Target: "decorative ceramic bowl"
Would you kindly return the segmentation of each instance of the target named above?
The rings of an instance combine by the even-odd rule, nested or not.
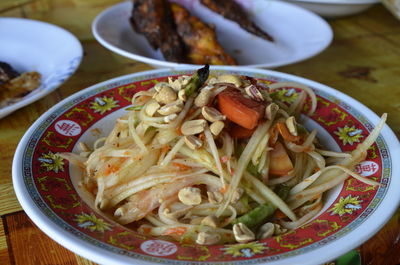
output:
[[[10,105],[0,108],[0,118],[5,116],[20,108],[25,106],[43,97],[53,91],[63,83],[73,74],[80,64],[83,52],[81,44],[73,34],[55,25],[29,19],[0,17],[0,34],[1,38],[0,43],[0,60],[9,64],[19,72],[25,72],[36,71],[41,74],[41,85],[21,99]]]
[[[132,95],[137,91],[149,88],[166,77],[194,73],[195,67],[179,70],[156,70],[123,76],[90,87],[64,100],[49,110],[30,127],[17,148],[13,164],[13,183],[18,198],[23,208],[36,225],[57,242],[82,256],[101,264],[149,264],[154,263],[177,264],[248,264],[256,263],[281,264],[320,264],[331,260],[361,244],[378,231],[391,216],[399,204],[400,164],[396,162],[400,154],[400,143],[386,124],[377,140],[369,150],[367,158],[355,168],[362,175],[380,182],[383,186],[373,187],[349,178],[341,185],[332,190],[325,196],[323,209],[315,218],[299,228],[284,234],[263,240],[242,244],[205,246],[168,241],[142,235],[133,230],[123,226],[93,209],[93,203],[77,185],[82,173],[58,156],[58,152],[73,152],[77,150],[78,142],[83,141],[91,145],[95,139],[109,134],[116,118],[123,115],[130,104]],[[212,71],[252,76],[267,83],[281,81],[294,81],[310,86],[317,93],[318,103],[316,113],[310,117],[303,117],[305,127],[318,129],[320,142],[331,150],[351,151],[364,139],[378,122],[379,117],[362,104],[338,91],[318,83],[300,77],[272,71],[229,67],[213,67]],[[298,95],[295,90],[289,92],[287,88],[279,93],[281,98],[288,101],[294,100]]]

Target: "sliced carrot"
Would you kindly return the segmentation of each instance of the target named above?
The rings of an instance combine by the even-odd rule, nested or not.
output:
[[[270,129],[269,131],[270,137],[268,141],[268,146],[273,146],[277,142],[279,134],[278,133],[275,126],[271,128]]]
[[[290,142],[297,142],[302,138],[299,136],[295,136],[289,132],[289,130],[286,125],[286,124],[282,122],[278,122],[276,125],[277,128],[279,132],[283,138],[284,139]]]
[[[187,116],[189,116],[195,112],[196,110],[196,108],[190,108],[188,111]]]
[[[177,126],[175,130],[177,134],[181,136],[182,135],[183,135],[181,131],[181,126],[178,126],[178,128]]]
[[[229,187],[230,186],[226,184],[227,185],[223,185],[225,186],[221,187],[219,191],[223,194],[224,194],[228,191]]]
[[[270,168],[269,172],[274,175],[282,176],[287,175],[292,169],[293,171],[293,164],[288,155],[284,147],[280,142],[276,142],[275,146],[273,148],[270,153]]]
[[[192,168],[188,166],[180,163],[175,162],[171,164],[179,169],[179,171],[186,171]]]
[[[279,209],[278,208],[275,212],[275,214],[274,214],[276,218],[282,219],[286,217],[287,217],[285,213],[284,213]]]
[[[254,100],[246,97],[237,89],[233,88],[228,88],[218,94],[218,101],[219,109],[228,119],[241,126],[245,128],[250,130],[254,129],[257,125],[259,120],[263,117],[265,111],[265,107],[263,103]]]
[[[148,227],[143,227],[141,228],[144,234],[150,234],[152,230],[152,228]]]
[[[172,227],[174,228],[170,228],[164,231],[163,235],[176,235],[180,236],[184,235],[187,231],[188,229],[185,227]]]
[[[104,172],[104,175],[107,176],[111,174],[111,173],[115,173],[115,172],[119,171],[120,167],[120,165],[119,164],[113,165],[109,165],[111,164],[107,165],[107,167]]]
[[[247,138],[251,137],[255,130],[255,129],[250,130],[238,125],[234,125],[230,130],[230,135],[234,138],[240,139]]]
[[[162,146],[161,151],[163,152],[167,152],[171,149],[169,145],[165,144],[166,145]]]
[[[318,167],[315,167],[312,172],[315,173],[319,171],[320,170],[322,170]]]
[[[205,141],[206,139],[205,134],[204,133],[200,133],[199,136],[198,136],[201,141]]]

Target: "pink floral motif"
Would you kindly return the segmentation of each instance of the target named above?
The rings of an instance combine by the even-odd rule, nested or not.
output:
[[[372,161],[364,161],[362,162],[356,166],[355,171],[363,176],[370,176],[376,173],[379,169],[379,165],[376,163]]]
[[[173,243],[167,241],[161,240],[149,240],[142,243],[141,246],[142,251],[143,251],[148,254],[156,256],[166,256],[174,254],[177,250],[177,246]]]
[[[65,136],[75,136],[81,133],[81,126],[75,122],[71,120],[60,120],[55,124],[55,128],[57,132]]]

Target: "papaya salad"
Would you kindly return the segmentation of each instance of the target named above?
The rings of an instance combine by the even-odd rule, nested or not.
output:
[[[306,115],[313,115],[317,105],[316,96],[312,89],[301,84],[286,82],[266,84],[251,77],[225,74],[214,76],[207,65],[190,76],[169,77],[165,82],[159,82],[149,90],[137,92],[132,99],[132,105],[126,114],[117,119],[114,127],[107,137],[97,139],[92,148],[80,142],[81,154],[63,153],[63,157],[84,170],[82,184],[94,197],[95,207],[112,216],[119,223],[125,225],[132,223],[139,232],[147,235],[206,245],[241,242],[264,239],[297,228],[317,215],[323,207],[324,193],[341,183],[350,176],[369,185],[381,185],[354,172],[355,166],[365,159],[369,147],[373,144],[385,122],[385,113],[376,127],[354,151],[347,153],[324,150],[318,141],[316,130],[309,131],[299,122],[302,111],[307,110]],[[291,103],[280,101],[277,92],[282,88],[296,88],[297,98]]]

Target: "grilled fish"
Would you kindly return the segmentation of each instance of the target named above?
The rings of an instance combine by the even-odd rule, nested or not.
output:
[[[262,30],[253,22],[249,18],[240,5],[233,0],[201,0],[201,3],[213,11],[225,17],[225,18],[233,21],[240,25],[242,28],[251,33],[264,39],[269,41],[273,41],[273,38],[267,33]]]
[[[33,90],[40,86],[41,75],[37,72],[25,72],[18,76],[7,81],[7,82],[0,84],[0,107],[2,107],[13,101],[24,96]]]
[[[0,61],[0,84],[1,84],[10,80],[18,76],[20,74],[8,64]]]
[[[144,35],[154,49],[160,49],[166,60],[178,62],[186,62],[185,47],[182,41],[176,31],[170,5],[167,0],[133,0],[133,6],[132,15],[130,19],[132,25],[135,31]]]
[[[203,64],[226,65],[236,65],[235,60],[228,54],[224,50],[220,44],[218,43],[216,34],[213,28],[204,23],[198,18],[192,15],[183,7],[175,3],[171,3],[171,7],[179,36],[181,37],[187,49],[189,61],[194,64]]]

